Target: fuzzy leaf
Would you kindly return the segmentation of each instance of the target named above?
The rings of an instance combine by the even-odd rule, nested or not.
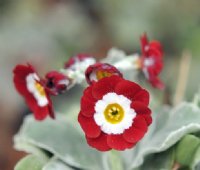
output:
[[[200,110],[198,106],[192,103],[182,103],[182,104],[175,108],[170,111],[168,109],[165,111],[161,111],[158,113],[154,113],[153,111],[153,123],[150,127],[148,132],[140,143],[134,148],[123,152],[124,161],[126,165],[126,169],[130,169],[139,167],[143,163],[145,155],[146,156],[154,153],[158,153],[166,150],[172,146],[181,139],[184,135],[195,132],[200,131]]]
[[[52,158],[52,160],[50,161],[44,166],[42,170],[74,170],[74,169],[68,166],[63,162],[60,160],[56,158]]]
[[[144,164],[138,169],[143,170],[168,170],[172,169],[172,168],[174,161],[174,150],[173,148],[168,150],[167,151],[151,155],[146,158]]]
[[[20,142],[22,140],[28,144],[30,144],[40,148],[46,150],[54,155],[64,162],[72,166],[79,168],[84,168],[88,170],[93,170],[94,169],[98,170],[105,169],[107,162],[104,158],[105,155],[102,153],[90,148],[86,143],[83,133],[76,129],[79,123],[73,124],[69,121],[65,120],[65,117],[58,117],[57,120],[46,119],[45,121],[41,122],[36,122],[31,115],[25,119],[25,120],[23,125],[19,133],[15,137],[15,145],[18,149],[26,151],[26,148],[23,148],[23,144],[19,149]]]
[[[14,169],[15,170],[42,170],[42,169],[46,162],[43,158],[42,160],[41,158],[34,155],[29,155],[25,157],[18,162]]]

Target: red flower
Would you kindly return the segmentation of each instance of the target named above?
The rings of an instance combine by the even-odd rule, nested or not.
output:
[[[78,120],[82,128],[85,133],[87,141],[90,146],[95,148],[101,151],[107,151],[111,149],[124,150],[128,148],[132,148],[138,141],[142,139],[152,121],[151,115],[151,111],[148,107],[149,101],[149,94],[146,90],[142,89],[139,85],[133,82],[124,79],[118,76],[110,76],[102,79],[86,88],[81,99],[81,109],[78,118]]]
[[[53,95],[56,95],[61,94],[67,91],[68,88],[71,83],[71,79],[68,78],[68,77],[61,73],[57,71],[52,71],[48,73],[47,73],[45,77],[46,79],[46,83],[45,81],[47,91]]]
[[[105,77],[109,77],[113,75],[117,75],[121,77],[123,77],[122,75],[117,68],[109,64],[105,63],[95,63],[97,64],[90,65],[87,69],[85,73],[86,81],[87,79],[88,84],[91,84],[98,81],[99,80]]]
[[[82,69],[80,68],[82,64],[84,65],[88,65],[93,64],[95,63],[95,59],[90,55],[86,54],[79,54],[77,55],[72,57],[65,63],[64,68],[67,69],[71,69],[73,70]]]
[[[36,120],[42,120],[48,115],[52,118],[54,118],[54,114],[52,106],[52,103],[49,96],[44,87],[42,82],[35,71],[35,69],[30,65],[27,66],[23,65],[17,65],[14,70],[14,83],[17,90],[25,99],[28,105],[33,112]]]
[[[157,88],[162,89],[164,88],[164,84],[162,82],[158,77],[158,76],[162,70],[163,66],[163,60],[162,62],[163,54],[162,48],[160,42],[156,41],[153,41],[149,42],[147,38],[146,34],[145,34],[141,36],[141,47],[142,53],[141,66],[144,73],[146,77],[153,87]]]

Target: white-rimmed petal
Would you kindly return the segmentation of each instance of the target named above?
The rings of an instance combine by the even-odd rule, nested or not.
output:
[[[39,77],[34,73],[30,74],[26,77],[27,88],[29,92],[33,95],[36,100],[38,105],[42,107],[46,106],[48,104],[48,100],[46,96],[41,95],[39,91],[38,90],[35,85],[36,81],[39,81]]]
[[[107,94],[103,96],[102,100],[97,101],[95,105],[95,110],[94,119],[96,123],[96,124],[100,126],[102,131],[107,134],[119,134],[123,133],[125,129],[127,129],[132,126],[133,121],[134,117],[135,119],[136,113],[131,107],[130,108],[131,102],[129,99],[122,95],[119,95],[115,93],[107,93]],[[114,104],[112,103],[116,103],[118,104],[123,108],[124,112],[124,116],[121,122],[114,124],[107,121],[104,115],[104,112],[106,108],[109,104]]]

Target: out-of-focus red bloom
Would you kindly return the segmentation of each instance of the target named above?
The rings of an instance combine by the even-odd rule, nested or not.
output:
[[[91,84],[98,81],[99,80],[103,78],[112,76],[113,75],[117,75],[121,77],[123,77],[123,76],[117,68],[109,64],[105,63],[95,63],[97,64],[90,65],[87,69],[85,73],[86,81],[87,79],[88,84]]]
[[[71,79],[68,78],[68,77],[61,73],[57,71],[52,71],[48,73],[47,73],[45,77],[46,79],[45,83],[47,91],[53,95],[56,95],[61,94],[67,91],[68,88],[71,83]]]
[[[149,101],[149,94],[146,90],[141,88],[138,84],[135,83],[114,75],[115,76],[106,77],[101,79],[97,82],[92,84],[87,88],[85,90],[81,99],[81,109],[78,118],[78,120],[85,134],[87,142],[90,146],[95,148],[100,151],[107,151],[111,149],[119,150],[123,150],[134,147],[138,141],[142,139],[152,121],[151,115],[151,111],[148,107]]]
[[[145,33],[141,37],[141,49],[142,53],[141,60],[141,67],[143,71],[145,76],[151,84],[152,86],[156,88],[162,89],[164,88],[164,84],[163,83],[158,77],[158,76],[162,70],[163,66],[163,51],[160,42],[154,40],[149,42],[147,37]]]
[[[86,65],[88,66],[95,63],[96,62],[94,58],[91,55],[87,54],[77,54],[77,55],[72,57],[65,63],[64,68],[66,69],[70,69],[74,70],[81,69],[81,67],[80,69],[81,65]]]
[[[52,106],[52,103],[48,94],[41,80],[32,65],[17,65],[13,71],[14,75],[14,79],[13,79],[15,86],[17,90],[25,99],[28,105],[33,112],[36,120],[42,120],[48,116],[48,115],[52,118],[54,118],[54,114]]]

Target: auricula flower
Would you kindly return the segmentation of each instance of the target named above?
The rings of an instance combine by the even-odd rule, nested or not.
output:
[[[44,85],[42,81],[39,77],[32,65],[17,65],[14,70],[13,72],[14,74],[14,83],[17,90],[25,99],[28,105],[34,114],[36,120],[42,120],[47,117],[45,116],[51,116],[49,117],[54,118],[54,114],[51,101],[48,93],[46,90]]]
[[[45,77],[46,78],[45,85],[45,86],[49,93],[53,94],[51,95],[56,95],[61,94],[67,91],[69,87],[71,84],[72,80],[65,75],[60,72],[56,71],[51,71],[47,73]]]
[[[87,69],[85,73],[86,81],[87,79],[88,84],[93,84],[91,83],[96,82],[101,79],[105,77],[109,77],[113,75],[117,75],[121,77],[122,77],[122,75],[119,70],[115,67],[109,64],[105,63],[95,63],[97,64],[90,65]]]
[[[158,77],[158,76],[162,70],[163,66],[163,53],[162,48],[160,42],[156,41],[148,41],[146,34],[143,34],[141,37],[141,49],[142,53],[141,60],[141,68],[145,76],[151,84],[152,86],[156,88],[162,89],[164,88],[164,84],[162,82]]]
[[[119,76],[114,75],[112,76],[103,78],[98,81],[93,83],[88,87],[85,90],[81,99],[81,109],[78,118],[78,120],[85,134],[87,142],[90,146],[95,148],[101,151],[107,151],[111,149],[119,150],[123,150],[134,147],[138,141],[142,139],[152,121],[151,115],[151,111],[148,107],[149,101],[149,94],[146,90],[142,88],[137,84],[133,82],[126,80]]]

